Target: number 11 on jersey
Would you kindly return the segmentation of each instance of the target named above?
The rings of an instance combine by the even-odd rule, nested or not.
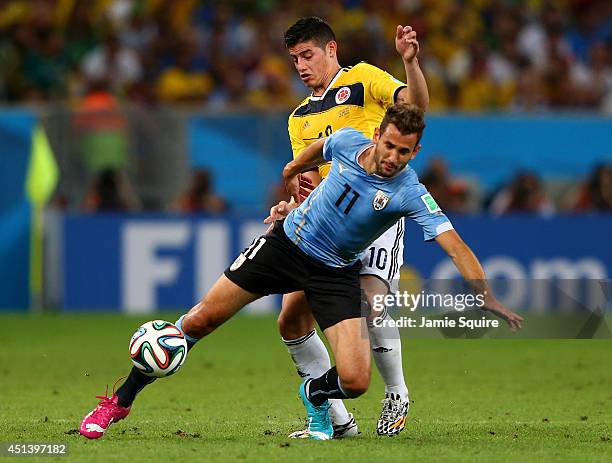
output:
[[[335,203],[336,207],[340,208],[341,205],[345,200],[350,193],[352,196],[344,210],[344,214],[348,214],[355,203],[359,197],[359,193],[353,190],[349,184],[345,184],[345,187],[341,195],[340,195]]]

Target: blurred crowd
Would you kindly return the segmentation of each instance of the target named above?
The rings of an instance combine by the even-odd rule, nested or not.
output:
[[[403,68],[392,43],[396,24],[410,24],[417,30],[421,46],[420,59],[430,86],[432,110],[527,110],[586,109],[612,113],[612,2],[608,0],[311,0],[240,0],[230,1],[178,0],[0,0],[0,101],[13,103],[62,100],[79,103],[90,94],[145,104],[178,103],[213,109],[248,107],[263,109],[292,107],[308,93],[293,71],[282,42],[283,31],[301,16],[315,14],[328,20],[338,35],[340,62],[345,66],[364,60],[386,69],[403,80]]]
[[[479,190],[478,184],[456,177],[451,174],[445,161],[441,158],[435,158],[429,165],[425,172],[421,174],[421,180],[436,199],[442,209],[450,213],[468,213],[485,212],[492,215],[517,214],[526,214],[542,216],[549,216],[555,213],[612,213],[612,164],[600,164],[581,182],[545,182],[535,172],[527,171],[517,172],[506,184],[491,192],[483,192]]]
[[[132,185],[128,176],[123,170],[108,168],[101,171],[94,176],[88,189],[83,204],[79,205],[83,211],[95,213],[122,212],[136,212],[144,209],[143,202]],[[189,214],[197,214],[201,213],[216,214],[228,212],[229,208],[225,200],[213,191],[210,173],[206,170],[195,170],[192,175],[188,186],[172,204],[170,208],[172,211]],[[60,209],[67,209],[70,205],[67,201],[59,202],[57,197],[54,206]]]
[[[478,185],[452,175],[445,161],[439,157],[432,160],[420,176],[421,180],[443,210],[450,214],[488,213],[494,216],[513,214],[548,216],[558,213],[612,213],[612,164],[599,164],[582,183],[565,183],[559,188],[542,181],[536,173],[527,171],[519,172],[504,185],[492,192],[485,194],[478,189]],[[123,171],[112,169],[105,169],[95,176],[90,186],[81,209],[90,212],[132,212],[142,210],[143,204]],[[199,169],[193,172],[188,186],[172,204],[169,210],[191,214],[217,214],[231,211],[230,205],[214,191],[210,171]],[[290,199],[282,181],[272,187],[268,206]],[[59,204],[56,199],[55,207],[66,208],[69,204]]]
[[[349,65],[366,60],[404,80],[404,68],[394,48],[395,25],[410,24],[417,30],[420,44],[419,60],[428,80],[432,111],[533,111],[588,110],[612,114],[612,0],[313,0],[306,2],[299,0],[0,0],[0,104],[68,103],[72,110],[70,122],[75,149],[80,155],[86,194],[78,203],[67,195],[56,197],[56,206],[96,211],[128,211],[163,207],[143,197],[141,185],[131,185],[127,167],[134,154],[123,104],[140,109],[139,120],[146,120],[147,108],[168,103],[199,109],[219,110],[243,108],[288,111],[308,93],[296,73],[283,45],[283,32],[301,16],[316,15],[325,18],[337,32],[340,64]],[[540,179],[535,172],[521,172],[496,191],[482,192],[476,182],[453,176],[443,158],[437,158],[419,175],[445,211],[458,213],[487,212],[496,215],[515,212],[545,215],[556,212],[612,211],[612,167],[608,164],[599,165],[583,183],[557,185]],[[169,207],[175,211],[215,213],[228,211],[233,206],[213,191],[213,180],[207,171],[195,171],[182,193]],[[272,191],[271,203],[285,195],[282,185]]]

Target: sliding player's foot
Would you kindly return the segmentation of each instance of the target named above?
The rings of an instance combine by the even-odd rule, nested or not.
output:
[[[103,436],[105,432],[112,423],[115,423],[125,418],[130,413],[130,408],[121,407],[118,403],[118,395],[113,395],[112,397],[102,396],[95,396],[101,400],[95,409],[85,416],[80,425],[80,434],[89,439],[97,439]]]
[[[329,412],[330,404],[328,400],[318,406],[313,405],[308,398],[305,390],[308,380],[300,385],[299,391],[299,395],[307,411],[307,422],[306,429],[292,433],[289,437],[294,438],[321,440],[327,440],[332,439],[334,432]]]
[[[352,437],[359,435],[358,426],[354,417],[352,413],[349,413],[350,420],[347,423],[338,425],[336,424],[333,425],[333,439]]]
[[[383,406],[382,412],[377,424],[377,431],[378,435],[393,436],[397,435],[404,429],[410,401],[401,399],[399,394],[390,393],[386,393],[385,398],[382,402]]]
[[[353,437],[359,435],[358,426],[353,416],[353,414],[349,414],[350,419],[347,423],[338,425],[333,424],[333,438],[336,439]],[[308,428],[308,421],[307,419],[305,429],[295,432],[290,435],[291,438],[307,438]]]

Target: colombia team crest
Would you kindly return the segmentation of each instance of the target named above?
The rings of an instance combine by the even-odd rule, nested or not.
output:
[[[379,190],[376,194],[373,200],[372,206],[375,211],[380,211],[384,209],[390,200],[390,197],[385,194],[384,192]]]
[[[351,92],[350,88],[346,87],[341,87],[336,94],[335,99],[336,104],[341,104],[345,102],[350,98]]]

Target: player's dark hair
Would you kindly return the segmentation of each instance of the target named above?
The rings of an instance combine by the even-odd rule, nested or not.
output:
[[[426,125],[425,124],[424,110],[416,105],[403,103],[397,103],[388,108],[382,121],[380,127],[380,134],[384,133],[385,129],[389,124],[393,124],[399,131],[403,135],[407,135],[415,133],[418,135],[417,144],[419,143]]]
[[[287,48],[293,47],[300,43],[312,40],[319,47],[323,49],[331,41],[336,41],[335,35],[329,24],[319,17],[312,16],[302,18],[292,25],[284,34],[284,41]]]

